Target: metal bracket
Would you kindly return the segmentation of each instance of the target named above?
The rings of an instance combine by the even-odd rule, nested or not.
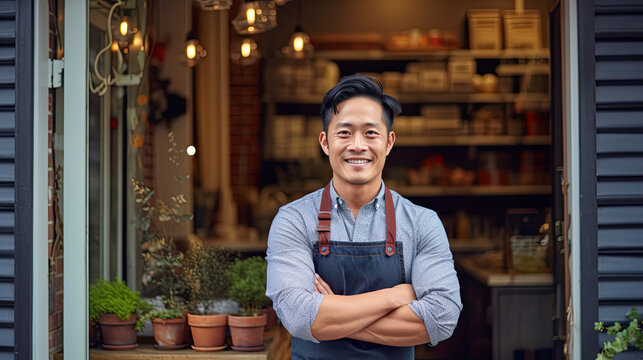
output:
[[[63,73],[64,69],[64,60],[58,59],[48,59],[48,88],[57,88],[62,86]]]

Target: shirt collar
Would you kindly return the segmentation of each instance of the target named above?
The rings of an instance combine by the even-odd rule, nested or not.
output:
[[[339,204],[339,206],[346,206],[346,201],[338,195],[334,188],[333,181],[331,178],[330,185],[330,189],[331,207],[334,207]],[[384,204],[385,186],[383,180],[381,180],[381,185],[378,194],[369,202],[365,206],[371,204],[377,208],[379,208],[381,204]]]

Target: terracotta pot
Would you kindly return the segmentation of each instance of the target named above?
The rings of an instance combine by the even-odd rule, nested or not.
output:
[[[95,327],[96,325],[94,320],[90,320],[89,323],[89,346],[91,347],[95,346]]]
[[[228,315],[228,323],[230,328],[233,346],[239,348],[256,348],[260,351],[263,347],[263,336],[264,328],[267,322],[267,316],[264,314],[256,316],[248,316]]]
[[[263,308],[259,310],[259,312],[266,315],[267,317],[267,322],[265,328],[266,332],[271,330],[275,328],[278,324],[278,319],[275,311],[272,306],[268,306],[270,307]]]
[[[226,335],[227,315],[223,314],[205,315],[198,315],[188,314],[188,323],[191,329],[193,342],[195,347],[212,349],[225,346]]]
[[[156,343],[162,347],[170,347],[176,345],[181,345],[185,344],[185,337],[184,333],[186,326],[186,319],[182,317],[180,318],[168,319],[152,318],[153,332]]]
[[[135,328],[137,317],[133,312],[127,320],[121,320],[116,314],[102,314],[99,318],[99,324],[103,339],[103,347],[113,349],[118,349],[118,347],[127,348],[131,348],[137,345],[137,336]]]

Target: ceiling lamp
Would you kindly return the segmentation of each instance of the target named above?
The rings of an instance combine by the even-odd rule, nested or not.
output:
[[[261,33],[272,29],[277,26],[276,10],[276,6],[274,2],[269,0],[262,0],[258,1],[248,0],[244,0],[239,9],[239,13],[236,18],[232,20],[232,24],[239,35],[240,34],[249,35]]]
[[[198,2],[202,10],[227,10],[231,7],[233,0],[195,0]]]
[[[256,42],[251,38],[244,38],[238,45],[235,50],[231,52],[231,60],[235,63],[241,65],[250,65],[256,62],[261,56]]]
[[[284,5],[290,1],[291,0],[274,0],[274,1],[277,6],[281,6]]]
[[[196,38],[192,32],[190,32],[187,37],[186,44],[186,53],[187,63],[189,67],[193,67],[197,65],[200,59],[203,58],[207,55],[207,51],[203,47]]]
[[[295,29],[287,45],[282,48],[284,55],[298,59],[302,59],[310,56],[314,52],[314,48],[310,41],[310,37],[303,31],[302,27],[298,25]]]

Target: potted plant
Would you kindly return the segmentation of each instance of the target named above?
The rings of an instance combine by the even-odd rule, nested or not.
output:
[[[191,329],[193,342],[192,348],[197,351],[218,351],[226,348],[226,336],[227,314],[210,313],[210,309],[214,300],[222,299],[226,292],[228,285],[226,273],[231,264],[231,254],[222,248],[217,248],[193,242],[190,250],[185,258],[184,268],[189,290],[190,299],[189,304],[188,323]]]
[[[111,350],[124,350],[138,347],[136,331],[141,330],[143,326],[144,315],[151,310],[151,305],[143,301],[137,291],[133,291],[127,287],[128,286],[117,278],[113,281],[99,280],[90,286],[89,293],[89,311],[90,317],[97,317],[103,340],[102,347]]]
[[[156,343],[154,347],[161,350],[166,350],[181,349],[187,346],[185,335],[186,323],[184,308],[181,304],[176,302],[173,296],[173,292],[170,292],[170,298],[164,297],[164,309],[153,310],[145,316],[151,320],[154,337]]]
[[[228,295],[240,303],[242,310],[239,314],[233,314],[228,316],[228,323],[230,328],[234,350],[245,351],[258,351],[263,350],[263,334],[267,319],[266,315],[259,312],[260,307],[266,303],[265,290],[266,292],[266,271],[267,265],[265,260],[260,257],[252,257],[247,259],[241,260],[237,259],[227,273],[228,280],[230,284],[228,291]]]
[[[190,221],[194,218],[188,212],[185,195],[180,193],[170,197],[171,201],[164,201],[156,196],[154,190],[143,182],[132,177],[131,181],[137,207],[137,227],[141,234],[141,249],[143,274],[142,279],[144,295],[149,297],[162,296],[165,308],[157,311],[154,316],[150,316],[158,348],[165,349],[181,348],[190,343],[189,327],[179,324],[185,321],[186,310],[179,306],[177,299],[185,301],[187,294],[187,287],[183,270],[184,254],[177,249],[169,230],[178,224]],[[179,168],[184,165],[184,152],[180,150],[174,139],[174,135],[171,131],[168,135],[169,147],[168,151],[170,163]],[[181,325],[184,329],[183,341],[178,339],[171,340],[165,332],[171,328],[174,333]],[[188,180],[190,176],[186,174],[181,176],[175,176],[173,181],[180,182]]]
[[[629,347],[636,348],[639,350],[643,350],[643,332],[641,327],[642,323],[639,319],[637,309],[633,308],[626,314],[626,318],[630,320],[630,321],[627,327],[622,327],[620,323],[616,322],[611,326],[605,327],[603,322],[595,322],[594,327],[596,331],[603,332],[614,336],[614,340],[605,342],[601,353],[597,354],[596,360],[612,360],[616,354],[627,351]]]

